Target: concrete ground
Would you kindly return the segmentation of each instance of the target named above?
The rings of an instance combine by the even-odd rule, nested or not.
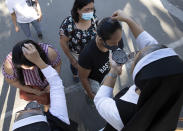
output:
[[[109,16],[117,9],[123,9],[137,21],[140,25],[157,39],[161,43],[169,46],[175,49],[179,55],[183,58],[183,25],[182,27],[183,17],[182,6],[179,5],[183,3],[182,0],[137,0],[114,0],[116,1],[108,0],[95,1],[95,5],[97,12],[97,16],[101,18]],[[43,15],[43,19],[41,23],[43,29],[43,33],[44,37],[43,42],[50,43],[59,50],[62,58],[62,70],[60,75],[63,80],[64,84],[66,88],[66,94],[68,105],[69,114],[71,118],[78,122],[80,131],[95,131],[102,128],[105,124],[104,120],[100,117],[95,108],[87,98],[84,93],[80,84],[74,84],[71,72],[69,68],[69,62],[59,45],[59,37],[58,33],[59,27],[63,19],[70,15],[70,11],[74,2],[70,0],[39,0],[42,9]],[[12,124],[14,120],[16,110],[17,111],[23,109],[27,102],[19,99],[19,95],[18,91],[14,87],[10,87],[5,81],[1,71],[0,72],[0,131],[8,131],[12,129]],[[21,30],[18,34],[14,30],[10,15],[5,4],[4,0],[0,0],[0,64],[2,69],[2,63],[5,57],[12,49],[16,42],[25,39],[24,35]],[[133,83],[131,78],[130,71],[130,64],[123,67],[124,72],[122,77],[121,75],[116,83],[116,85],[114,93],[116,94],[120,89]],[[136,48],[135,46],[133,37],[126,24],[123,24],[124,36],[123,34],[124,41],[128,50],[132,51]],[[34,29],[32,29],[32,34],[36,41],[38,41],[37,37],[35,33]]]

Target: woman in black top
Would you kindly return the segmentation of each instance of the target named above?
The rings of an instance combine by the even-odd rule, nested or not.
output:
[[[71,64],[71,70],[73,74],[74,81],[77,82],[78,82],[78,75],[77,71],[78,65],[78,57],[80,53],[84,47],[89,41],[95,37],[96,33],[95,15],[94,0],[75,0],[73,7],[71,11],[71,16],[67,17],[62,23],[60,27],[59,33],[60,35],[60,44],[64,52],[69,59]]]

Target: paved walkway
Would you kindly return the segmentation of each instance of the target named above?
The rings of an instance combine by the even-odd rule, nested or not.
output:
[[[123,9],[130,15],[158,40],[159,42],[167,45],[175,49],[179,55],[183,58],[183,36],[182,21],[183,23],[182,9],[177,6],[176,3],[172,3],[173,0],[159,0],[161,1],[153,0],[115,0],[115,2],[110,0],[101,0],[95,2],[98,18],[109,16],[117,9]],[[59,44],[58,29],[61,22],[65,17],[69,15],[70,10],[72,6],[72,1],[59,0],[55,1],[51,0],[45,0],[43,1],[39,0],[42,8],[43,14],[43,18],[42,25],[44,33],[44,41],[49,43],[53,43],[54,46],[57,47],[62,57],[63,62],[61,76],[63,78],[64,84],[66,87],[66,94],[68,105],[69,113],[70,117],[80,123],[79,127],[80,131],[95,131],[103,127],[105,124],[104,120],[99,116],[94,106],[91,105],[87,98],[84,94],[82,88],[80,84],[73,85],[72,76],[69,68],[68,67],[69,63],[68,60],[61,49]],[[19,93],[15,88],[11,87],[5,82],[0,70],[0,131],[7,131],[11,130],[15,115],[16,111],[23,109],[27,102],[19,99]],[[0,42],[1,40],[0,49],[0,63],[2,63],[4,58],[11,49],[15,42],[24,39],[24,36],[22,32],[16,34],[12,25],[11,19],[8,12],[3,0],[0,0]],[[116,94],[120,89],[133,83],[131,78],[130,71],[130,64],[123,67],[123,76],[120,76],[116,83],[114,94]],[[133,37],[126,24],[123,24],[124,35],[123,37],[126,44],[126,48],[131,51],[134,51],[136,47],[131,43],[135,43]],[[105,9],[103,7],[105,2]],[[36,37],[34,33],[32,34]]]

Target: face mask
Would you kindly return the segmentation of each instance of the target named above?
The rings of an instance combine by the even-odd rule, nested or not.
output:
[[[114,51],[118,49],[119,47],[115,45],[116,46],[111,46],[107,45],[104,41],[103,45],[104,47],[110,50]]]
[[[92,19],[93,18],[93,14],[95,13],[91,12],[89,13],[82,13],[82,19],[87,20],[87,21]]]

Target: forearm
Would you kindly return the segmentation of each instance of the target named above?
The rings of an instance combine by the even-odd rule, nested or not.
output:
[[[67,110],[66,100],[64,91],[64,87],[62,81],[59,76],[55,69],[54,69],[50,66],[47,67],[41,70],[48,81],[50,85],[50,98],[51,102],[50,106],[51,104],[50,110],[51,114],[55,116],[61,120],[68,124],[70,124],[70,123]],[[63,111],[60,111],[61,110]]]
[[[68,43],[60,43],[61,46],[65,54],[71,62],[73,59],[75,59],[72,54],[71,54],[68,46],[66,44]]]
[[[23,85],[21,84],[17,81],[18,82],[10,83],[9,84],[15,87],[20,89],[21,90],[26,92],[29,93],[35,94],[38,90],[30,87],[30,86]]]
[[[73,61],[74,59],[76,65],[77,61],[72,54],[71,54],[69,49],[67,48],[63,48],[63,50],[66,55],[70,61]]]
[[[20,86],[19,89],[28,93],[36,94],[34,93],[38,91],[37,89],[34,89],[28,86]]]
[[[40,17],[41,15],[42,17],[42,13],[39,2],[37,0],[36,5],[37,11]]]
[[[11,15],[12,21],[15,27],[17,26],[16,15],[17,14],[13,13]]]
[[[142,27],[140,25],[136,24],[136,23],[133,19],[129,17],[129,18],[125,20],[125,21],[128,25],[135,38],[137,38],[141,32],[142,33],[144,31]]]
[[[116,105],[115,101],[113,99],[113,88],[106,86],[102,85],[96,95],[94,99],[94,102],[97,110],[102,117],[112,126],[116,129],[119,130],[121,130],[123,126],[122,119],[121,121],[120,116],[117,108]]]
[[[92,93],[91,86],[89,81],[88,78],[80,78],[80,80],[84,89],[85,89],[88,95],[91,95]]]
[[[40,58],[39,60],[36,60],[35,64],[41,69],[43,69],[49,66]]]
[[[103,85],[113,88],[114,88],[114,86],[116,82],[117,76],[117,72],[113,69],[110,70],[110,71],[106,76],[104,80]],[[111,76],[114,75],[113,77]]]

